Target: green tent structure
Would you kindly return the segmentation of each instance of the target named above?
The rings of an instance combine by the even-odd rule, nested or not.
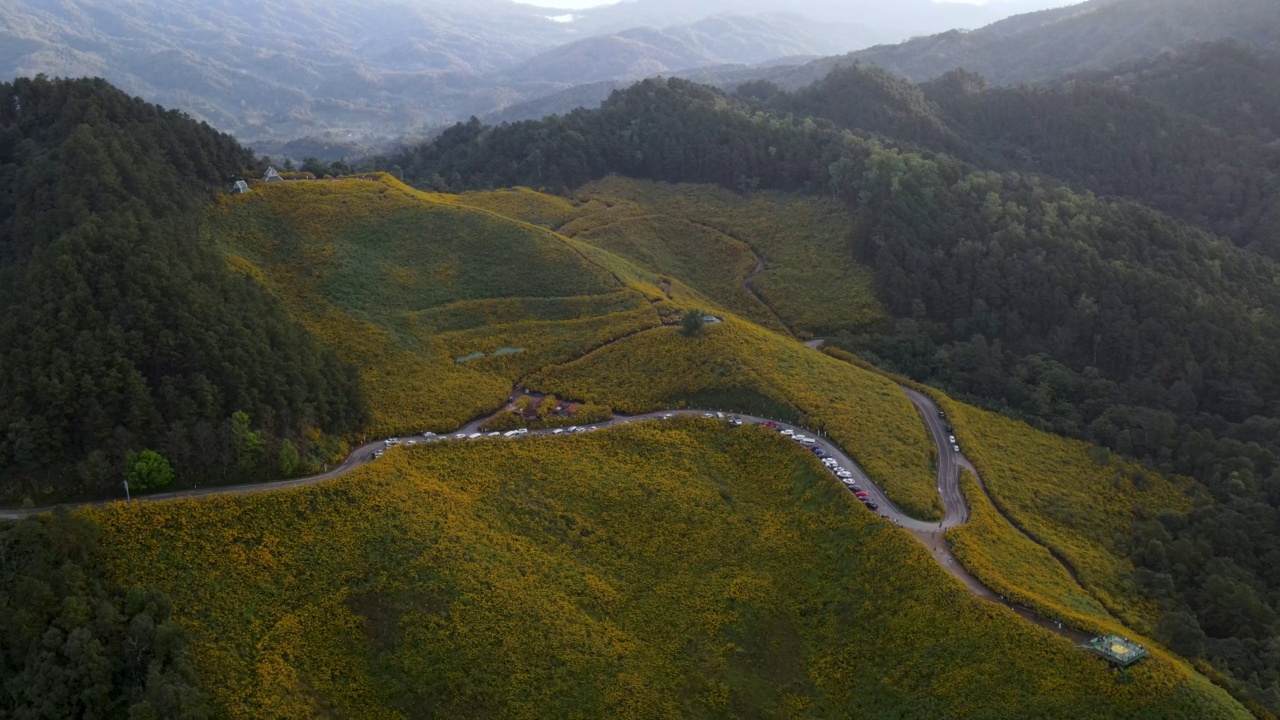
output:
[[[1148,650],[1142,645],[1125,638],[1116,635],[1096,636],[1081,646],[1105,658],[1118,667],[1126,668],[1131,666],[1144,658],[1148,655]]]

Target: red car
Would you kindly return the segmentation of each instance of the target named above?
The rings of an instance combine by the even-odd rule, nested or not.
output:
[[[777,428],[777,423],[772,421],[763,423],[763,427],[771,429]]]
[[[856,492],[855,495],[858,498],[862,500],[870,499],[868,493],[864,491],[861,492]]]

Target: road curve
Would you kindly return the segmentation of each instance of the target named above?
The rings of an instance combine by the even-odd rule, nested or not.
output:
[[[385,441],[379,440],[364,444],[351,452],[343,463],[330,471],[309,477],[263,483],[188,489],[138,496],[134,502],[152,502],[220,495],[241,495],[309,485],[344,476],[365,465],[374,462],[373,452],[386,447]],[[909,529],[937,528],[937,524],[916,520],[898,509],[850,456],[827,439],[801,427],[778,422],[778,431],[787,430],[813,438],[815,442],[812,446],[820,448],[854,475],[854,482],[869,494],[871,501],[878,504],[880,514]],[[704,416],[717,417],[717,413],[703,410],[676,409],[631,416],[617,415],[611,420],[582,427],[593,430],[642,421],[652,421],[675,416]],[[415,443],[424,444],[447,441],[460,441],[478,433],[486,418],[474,421],[455,433],[436,436],[429,440],[421,437],[411,438]],[[0,511],[0,519],[16,520],[53,511],[53,506],[29,509]],[[746,423],[763,424],[772,420],[734,412],[732,416]],[[530,431],[526,437],[569,434],[549,429]],[[63,505],[69,508],[109,504],[120,499]],[[485,440],[515,441],[519,438],[492,438],[483,433]]]

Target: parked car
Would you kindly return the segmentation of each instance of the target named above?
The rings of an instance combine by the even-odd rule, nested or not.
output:
[[[771,429],[776,429],[778,426],[777,422],[769,421],[764,423],[763,422],[763,427]]]
[[[826,456],[826,451],[820,448],[814,447],[816,448],[812,448],[813,453],[818,457],[821,458]]]
[[[788,429],[784,429],[780,431],[780,435],[787,436],[795,436],[795,431]]]
[[[957,443],[956,439],[954,435],[950,435],[949,438],[950,443],[954,444],[953,445]]]
[[[503,434],[500,432],[492,432],[488,433],[487,437],[499,437]]]
[[[503,432],[503,436],[509,438],[518,435],[518,430],[512,430],[504,433]]]
[[[554,435],[558,435],[562,434],[566,431],[562,428],[558,428],[553,430],[552,434]]]
[[[955,453],[960,453],[960,449],[958,445],[953,445],[953,449]]]
[[[468,436],[469,439],[477,439],[483,436],[482,434],[477,432],[478,433],[473,433]]]
[[[864,500],[869,498],[869,494],[864,491],[855,491],[855,496],[859,498]]]
[[[878,510],[879,508],[878,504],[873,502],[866,503],[866,507],[874,511]]]

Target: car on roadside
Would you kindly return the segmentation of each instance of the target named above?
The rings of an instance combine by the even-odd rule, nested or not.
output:
[[[501,432],[494,431],[496,432],[491,432],[487,434],[487,437],[498,437],[503,436]]]
[[[960,453],[960,449],[958,445],[957,443],[957,445],[953,445],[953,451],[956,453]]]
[[[953,445],[957,443],[957,441],[954,435],[950,435],[949,438],[949,442]]]
[[[516,431],[517,435],[521,436],[528,435],[530,431],[528,428],[521,428]]]
[[[864,491],[855,491],[854,493],[856,497],[860,499],[865,500],[869,498],[869,494]]]
[[[776,429],[778,426],[777,422],[769,421],[762,424],[764,428],[772,429]]]
[[[817,457],[822,458],[826,456],[826,451],[817,447],[813,447],[812,451]]]
[[[866,505],[867,508],[873,511],[879,510],[879,504],[872,502],[867,502]]]
[[[855,491],[854,488],[856,487],[853,480],[847,478],[845,479],[841,479],[841,482],[848,487],[851,491]]]
[[[511,430],[503,433],[503,437],[511,438],[518,434],[518,430]]]
[[[836,473],[838,477],[843,478],[853,478],[854,474],[851,472],[846,470],[842,470]]]
[[[477,439],[483,437],[482,433],[477,432],[469,435],[468,434],[468,439]]]
[[[417,444],[417,440],[409,440],[404,443],[407,446],[413,446]]]
[[[839,464],[835,458],[828,457],[821,460],[823,464],[829,467],[833,467]]]
[[[788,429],[781,429],[780,434],[784,436],[791,437],[795,435],[795,431]]]
[[[564,434],[565,430],[561,428],[557,428],[552,431],[553,436],[554,435],[559,435]]]
[[[464,433],[458,433],[453,436],[455,440],[456,439],[466,439],[467,435]]]
[[[863,488],[862,488],[856,484],[850,484],[850,490],[856,493],[859,492],[863,492]]]
[[[437,437],[436,433],[428,431],[422,433],[422,437],[426,439],[431,439]]]

